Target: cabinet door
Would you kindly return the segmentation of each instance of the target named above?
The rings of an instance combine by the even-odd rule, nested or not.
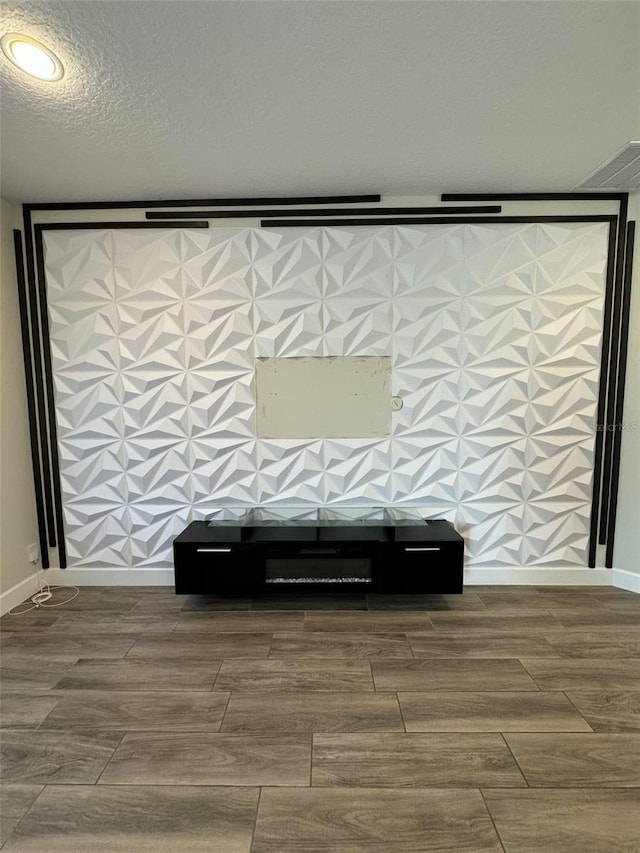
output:
[[[380,570],[380,591],[389,594],[437,594],[462,592],[462,542],[414,542],[396,543],[386,546],[382,551]]]
[[[234,543],[216,543],[176,544],[174,548],[176,592],[180,594],[205,594],[230,593],[252,595],[263,588],[263,574],[255,547]]]

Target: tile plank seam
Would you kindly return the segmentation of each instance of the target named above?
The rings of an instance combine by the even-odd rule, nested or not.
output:
[[[502,837],[498,828],[495,821],[485,797],[483,788],[478,788],[479,792],[484,804],[485,808],[490,819],[503,853],[508,853],[507,849],[504,844]]]
[[[521,767],[503,732],[500,732],[500,735],[514,762],[527,788],[531,787],[528,780]]]
[[[562,694],[572,706],[575,710],[582,718],[591,731],[591,732],[595,733],[595,729],[591,725],[588,720],[573,701],[567,690],[562,691],[558,691],[562,693]]]
[[[96,786],[99,784],[101,779],[115,755],[115,754],[122,744],[126,736],[127,732],[122,732],[122,733],[118,743],[113,750],[111,755],[105,764],[97,779],[93,784]]]

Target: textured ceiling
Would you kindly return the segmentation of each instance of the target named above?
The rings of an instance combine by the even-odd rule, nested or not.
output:
[[[36,201],[379,192],[389,196],[484,190],[569,190],[629,140],[640,138],[640,4],[636,2],[418,2],[357,0],[280,2],[126,0],[122,2],[10,2],[2,4],[2,31],[25,31],[49,43],[62,58],[68,72],[59,85],[31,83],[5,61],[0,61],[2,93],[2,195],[14,201]]]

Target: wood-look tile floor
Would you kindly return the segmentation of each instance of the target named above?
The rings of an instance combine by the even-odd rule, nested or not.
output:
[[[636,853],[640,848],[640,596],[611,588],[475,587],[458,596],[379,596],[250,598],[176,597],[170,588],[87,588],[67,607],[2,617],[0,839],[3,853],[192,853],[599,853]]]

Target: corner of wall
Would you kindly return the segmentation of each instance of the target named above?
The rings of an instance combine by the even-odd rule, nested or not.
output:
[[[15,596],[24,593],[23,598],[31,594],[31,579],[34,574],[34,566],[28,561],[27,546],[38,541],[38,534],[29,438],[29,427],[16,279],[13,239],[13,229],[20,227],[20,208],[2,199],[0,213],[0,381],[2,388],[2,404],[0,412],[0,469],[2,473],[2,486],[0,492],[0,593],[3,600],[7,593],[13,605]]]

